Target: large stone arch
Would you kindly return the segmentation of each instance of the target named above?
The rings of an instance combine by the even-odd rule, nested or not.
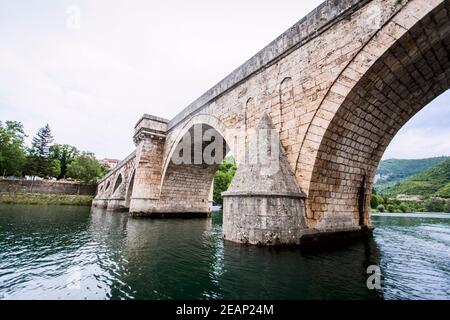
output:
[[[193,132],[194,128],[201,128],[202,134],[207,130],[212,130],[216,136],[224,140],[224,149],[222,153],[221,162],[226,155],[227,150],[226,137],[227,132],[225,126],[215,117],[208,114],[198,114],[193,117],[175,132],[169,134],[174,137],[168,145],[168,149],[163,166],[158,205],[158,215],[170,214],[175,215],[179,213],[184,217],[194,217],[208,216],[211,211],[214,173],[217,171],[220,162],[212,164],[206,163],[203,160],[202,163],[184,163],[178,164],[172,161],[177,148],[181,142],[189,133],[193,138]],[[210,143],[205,143],[202,148],[203,149]],[[192,153],[194,150],[194,145],[192,145]]]
[[[227,133],[227,128],[219,118],[207,113],[201,113],[193,116],[187,121],[182,125],[174,129],[170,132],[166,142],[166,151],[164,157],[163,167],[162,172],[161,187],[162,187],[168,166],[177,146],[180,142],[184,135],[195,125],[201,124],[208,125],[219,133],[222,137],[226,137]]]
[[[307,214],[309,226],[318,229],[345,229],[362,225],[370,226],[369,208],[370,192],[377,166],[388,144],[402,126],[413,116],[433,99],[448,89],[450,85],[450,26],[448,1],[426,1],[418,0],[409,2],[381,28],[349,63],[331,87],[308,127],[296,167],[297,180],[308,195]]]

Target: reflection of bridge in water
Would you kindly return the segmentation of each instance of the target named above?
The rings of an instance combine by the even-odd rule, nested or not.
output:
[[[367,289],[366,282],[368,275],[366,270],[369,265],[378,265],[380,261],[379,253],[374,239],[332,250],[307,252],[290,249],[273,250],[247,246],[241,246],[221,241],[222,223],[220,214],[214,214],[212,219],[192,219],[188,220],[170,219],[129,219],[126,213],[108,213],[105,209],[93,208],[91,212],[90,230],[97,246],[100,267],[110,275],[105,275],[112,285],[108,294],[114,299],[129,297],[140,299],[312,299],[328,298],[378,299],[381,293]]]
[[[137,123],[134,138],[136,150],[100,182],[94,205],[111,209],[127,209],[133,214],[153,217],[186,216],[206,217],[210,214],[213,176],[218,164],[175,164],[171,160],[182,138],[198,124],[213,129],[231,144],[228,133],[235,128],[247,132],[256,126],[278,130],[281,149],[279,157],[280,168],[275,177],[261,174],[260,168],[241,164],[225,197],[223,230],[226,240],[255,244],[296,244],[313,239],[319,235],[361,234],[372,228],[369,213],[370,194],[376,169],[385,149],[398,130],[417,112],[449,87],[450,43],[449,1],[411,0],[345,0],[338,2],[328,0],[287,31],[198,99],[170,121],[145,114]],[[236,151],[237,160],[250,151],[244,148]]]

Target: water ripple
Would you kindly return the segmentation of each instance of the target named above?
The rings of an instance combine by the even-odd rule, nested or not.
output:
[[[9,299],[262,299],[450,299],[450,217],[431,215],[381,215],[372,217],[375,227],[374,239],[330,251],[310,253],[294,249],[277,249],[246,247],[223,242],[221,214],[215,214],[211,220],[159,220],[129,219],[127,215],[99,210],[88,211],[84,208],[0,206],[0,298]],[[382,269],[382,289],[378,291],[369,290],[366,285],[367,276],[366,267],[377,263]]]

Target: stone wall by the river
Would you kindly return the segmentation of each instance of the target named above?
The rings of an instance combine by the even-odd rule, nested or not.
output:
[[[29,180],[12,180],[0,179],[0,192],[19,193],[37,193],[54,194],[77,195],[89,195],[94,196],[96,192],[96,185],[83,184],[81,183],[64,182],[48,180],[37,180],[33,181]]]

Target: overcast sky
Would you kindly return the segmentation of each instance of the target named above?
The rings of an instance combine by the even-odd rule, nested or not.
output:
[[[57,143],[67,143],[96,153],[97,157],[123,158],[133,150],[132,136],[134,125],[142,114],[148,113],[170,119],[190,103],[257,52],[323,1],[274,0],[230,0],[226,1],[204,0],[183,1],[179,0],[152,1],[146,0],[87,0],[83,1],[25,0],[0,0],[0,120],[17,120],[24,124],[27,132],[31,137],[43,124],[50,123]],[[450,94],[444,94],[423,110],[402,129],[386,152],[385,158],[416,158],[450,154]],[[78,9],[81,16],[77,20]]]

